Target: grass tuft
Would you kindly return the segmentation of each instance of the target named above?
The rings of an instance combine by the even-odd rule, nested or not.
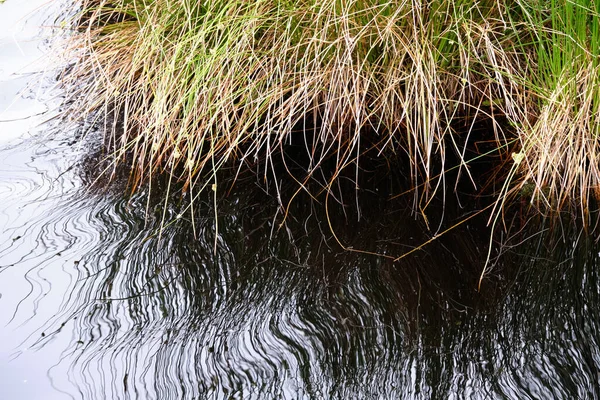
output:
[[[569,1],[519,2],[520,11],[524,17],[521,24],[522,50],[529,55],[531,72],[527,77],[527,87],[531,94],[530,106],[534,114],[527,124],[519,125],[518,134],[525,156],[522,171],[522,182],[520,187],[531,186],[531,200],[553,210],[564,208],[567,203],[578,202],[584,215],[588,212],[589,200],[600,195],[600,164],[598,159],[600,124],[600,2],[579,0]]]
[[[511,195],[525,195],[533,201],[556,210],[576,200],[585,213],[591,197],[600,195],[598,144],[600,101],[600,3],[591,0],[510,2],[462,0],[425,2],[392,0],[203,0],[80,0],[69,53],[75,61],[64,78],[78,117],[104,118],[111,158],[115,164],[131,163],[131,185],[135,189],[155,174],[167,173],[191,192],[219,190],[216,172],[232,160],[268,175],[273,171],[273,160],[286,145],[302,143],[309,157],[300,185],[302,189],[325,161],[335,160],[329,185],[348,167],[358,168],[365,146],[374,148],[385,158],[401,153],[408,160],[416,204],[422,207],[446,185],[444,171],[457,165],[447,165],[448,160],[458,158],[459,176],[470,178],[472,170],[465,155],[474,145],[473,128],[478,120],[492,120],[493,138],[502,162],[515,162],[499,195],[499,205]],[[511,155],[510,144],[516,139],[520,145]]]

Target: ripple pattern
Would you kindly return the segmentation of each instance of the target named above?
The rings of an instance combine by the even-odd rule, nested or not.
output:
[[[362,207],[359,217],[340,204],[329,204],[330,211],[299,194],[283,227],[279,225],[277,200],[265,195],[252,179],[240,178],[236,190],[218,201],[218,231],[211,198],[198,199],[193,223],[185,209],[186,197],[178,194],[165,204],[160,194],[161,178],[148,191],[126,196],[126,172],[112,184],[92,185],[102,156],[101,131],[81,127],[73,131],[51,123],[38,134],[2,142],[0,150],[0,321],[7,339],[0,343],[0,355],[9,367],[0,366],[1,387],[28,379],[50,382],[39,389],[57,399],[373,399],[600,398],[600,288],[598,272],[598,244],[569,227],[558,240],[550,234],[537,234],[520,246],[493,249],[501,254],[481,293],[475,288],[487,251],[489,233],[484,215],[394,263],[389,257],[339,250],[338,239],[349,247],[387,255],[401,255],[436,236],[427,226],[451,226],[464,218],[466,210],[448,205],[446,211],[432,212],[430,224],[417,220],[405,206],[389,200],[385,178],[380,193],[345,193],[338,198],[355,198]],[[514,238],[516,243],[529,236],[524,232]],[[168,226],[161,226],[165,206]],[[82,140],[81,131],[92,132]]]
[[[119,190],[83,191],[65,175],[69,196],[52,197],[53,188],[39,201],[40,184],[23,182],[34,209],[52,204],[53,213],[43,212],[21,227],[17,225],[14,234],[35,235],[32,245],[5,244],[1,254],[11,259],[4,270],[29,265],[24,277],[30,287],[19,306],[18,315],[34,312],[44,301],[44,294],[57,290],[64,292],[59,311],[29,338],[34,349],[49,346],[69,329],[70,341],[54,371],[67,371],[73,398],[174,399],[219,398],[260,399],[269,398],[491,398],[568,398],[574,394],[598,393],[596,376],[599,363],[594,301],[598,301],[598,282],[593,268],[598,260],[577,249],[579,260],[551,270],[547,263],[531,262],[529,275],[510,282],[518,287],[497,297],[476,293],[468,282],[475,282],[481,257],[476,231],[466,229],[459,237],[441,240],[432,248],[395,264],[376,257],[332,250],[330,238],[320,232],[318,216],[303,222],[292,243],[284,229],[273,235],[269,220],[257,231],[257,215],[243,216],[237,210],[256,203],[256,191],[240,192],[237,199],[224,199],[220,212],[217,253],[213,252],[215,234],[213,217],[197,218],[195,240],[190,223],[183,218],[160,231],[161,201],[146,209],[144,195],[124,199]],[[57,289],[49,282],[57,266],[69,282]],[[387,237],[402,237],[408,222],[398,228],[386,226]],[[208,202],[201,204],[200,215],[215,215]],[[532,309],[546,318],[533,322],[529,314]],[[370,231],[356,237],[378,243]],[[557,304],[547,297],[553,295],[572,300]],[[559,254],[560,259],[574,260],[574,255]],[[176,205],[168,213],[177,216]],[[515,262],[508,257],[506,269]],[[558,284],[571,275],[571,282]],[[545,292],[546,303],[538,301]]]

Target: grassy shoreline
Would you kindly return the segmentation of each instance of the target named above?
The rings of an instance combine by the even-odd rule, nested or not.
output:
[[[458,169],[457,179],[471,179],[470,153],[477,155],[478,139],[472,129],[480,120],[489,122],[499,173],[496,210],[512,198],[524,198],[541,209],[555,211],[576,206],[585,216],[590,200],[600,195],[600,161],[597,157],[600,107],[600,5],[590,1],[516,1],[507,6],[495,1],[438,1],[434,2],[309,0],[202,1],[84,0],[77,3],[68,57],[75,60],[63,78],[73,101],[68,112],[82,118],[118,117],[104,121],[112,161],[131,164],[131,184],[134,189],[157,173],[167,173],[193,193],[219,189],[216,171],[234,160],[239,166],[273,174],[273,161],[287,145],[302,145],[308,155],[302,177],[292,175],[302,191],[326,161],[331,170],[324,191],[346,170],[360,170],[362,155],[369,149],[384,158],[406,157],[416,206],[424,208],[436,193],[449,192],[454,184],[445,180],[444,170]]]

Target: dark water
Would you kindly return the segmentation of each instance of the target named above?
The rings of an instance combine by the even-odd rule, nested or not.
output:
[[[428,223],[408,208],[411,200],[391,199],[404,188],[400,174],[362,174],[360,193],[345,187],[336,188],[330,198],[299,195],[292,204],[284,224],[277,197],[266,195],[261,177],[242,175],[232,191],[224,180],[218,193],[216,222],[212,196],[198,198],[193,222],[178,195],[165,205],[158,188],[150,195],[125,196],[122,183],[92,185],[96,158],[94,134],[82,141],[73,141],[82,131],[67,130],[55,123],[38,128],[1,126],[2,132],[15,132],[0,145],[0,399],[281,399],[305,399],[597,398],[600,394],[598,245],[571,223],[530,222],[522,230],[523,216],[517,212],[506,216],[508,233],[494,235],[491,269],[478,292],[478,280],[487,255],[491,230],[486,225],[489,213],[474,214],[487,200],[461,196],[460,206],[449,200],[445,209],[431,207]],[[24,109],[50,103],[49,85],[41,103],[32,95],[14,94]],[[413,250],[467,217],[464,223],[421,248]],[[338,240],[348,247],[380,255],[341,250]],[[160,230],[164,210],[170,225]],[[15,84],[13,74],[0,83]],[[281,187],[284,198],[292,195]]]

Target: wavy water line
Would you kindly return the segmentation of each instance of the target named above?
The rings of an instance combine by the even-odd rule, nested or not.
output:
[[[451,289],[454,283],[437,279],[431,265],[444,265],[464,271],[475,257],[449,256],[458,251],[447,243],[406,263],[394,265],[363,257],[313,252],[306,254],[288,242],[287,232],[281,241],[264,239],[271,233],[244,226],[243,218],[224,212],[217,254],[213,254],[214,226],[209,217],[197,221],[198,239],[189,240],[191,228],[182,222],[165,229],[161,236],[138,199],[123,197],[118,192],[77,190],[75,170],[60,177],[72,189],[64,190],[52,173],[42,173],[33,163],[21,179],[54,184],[24,184],[23,201],[10,205],[21,210],[34,209],[38,214],[27,223],[13,223],[26,235],[0,250],[2,256],[17,260],[5,265],[24,269],[23,279],[31,286],[16,314],[31,313],[22,324],[33,325],[47,295],[58,289],[62,297],[56,315],[43,323],[26,340],[31,349],[42,349],[62,335],[71,335],[71,343],[51,372],[54,377],[67,370],[73,398],[91,399],[106,396],[114,398],[339,398],[358,397],[414,398],[443,397],[450,393],[469,398],[498,395],[567,397],[569,393],[595,391],[594,371],[600,363],[595,346],[597,334],[593,324],[587,324],[589,347],[555,348],[557,342],[582,343],[584,338],[573,327],[571,335],[550,336],[537,344],[517,311],[532,300],[516,291],[509,299],[515,309],[493,320],[470,311],[478,306],[467,291]],[[589,272],[596,262],[584,263],[579,286],[568,289],[574,293],[596,291],[598,280]],[[571,377],[564,376],[563,366],[592,358],[590,365]],[[579,325],[581,310],[571,307],[560,312],[561,321]],[[471,245],[464,238],[454,244],[466,254]],[[52,282],[58,272],[69,278],[62,284]],[[542,356],[547,347],[553,348],[552,357]]]
[[[87,196],[74,196],[57,207],[61,214],[28,225],[42,249],[59,252],[74,262],[61,262],[60,268],[72,275],[59,314],[40,329],[47,334],[35,342],[39,348],[49,344],[67,320],[73,327],[73,342],[64,359],[72,385],[78,388],[80,398],[222,398],[349,398],[359,393],[365,397],[426,398],[453,392],[475,399],[482,393],[495,394],[564,397],[568,392],[561,387],[560,371],[566,360],[584,359],[579,349],[569,349],[552,357],[514,367],[518,373],[499,375],[495,384],[481,380],[483,373],[496,370],[499,365],[514,363],[515,344],[521,342],[528,359],[543,353],[526,339],[515,341],[523,332],[517,327],[480,337],[484,332],[476,325],[421,326],[423,337],[417,344],[411,344],[408,318],[420,318],[423,323],[434,323],[437,314],[419,316],[412,311],[410,289],[417,288],[406,268],[428,270],[434,252],[410,265],[392,267],[344,256],[328,261],[329,277],[321,275],[320,269],[290,261],[297,252],[283,241],[266,250],[263,237],[249,241],[237,218],[230,218],[231,229],[224,223],[218,254],[212,254],[213,228],[209,218],[198,224],[199,238],[193,242],[184,239],[190,233],[184,225],[165,230],[159,240],[144,211],[132,206],[137,200],[110,195]],[[30,303],[43,304],[41,293],[51,290],[48,281],[54,270],[55,257],[45,257],[38,249],[27,277],[38,289],[27,296]],[[434,285],[432,293],[422,294],[421,302],[428,298],[450,316],[457,305],[465,303],[464,294],[446,298],[444,288]],[[470,360],[472,347],[489,341],[504,343],[511,337],[509,347],[481,353],[480,359],[491,367]],[[574,376],[575,388],[594,386],[584,373],[581,380]],[[596,285],[584,273],[583,289]],[[268,250],[261,258],[269,261],[257,264],[255,255]],[[581,337],[563,337],[561,341],[581,341]],[[434,384],[446,375],[447,385]],[[427,339],[427,330],[434,329],[435,335]],[[242,237],[247,245],[238,246]],[[49,195],[48,203],[57,201]]]
[[[553,249],[524,248],[525,257],[516,257],[496,267],[510,276],[490,283],[501,294],[480,294],[474,290],[487,240],[485,224],[475,220],[465,230],[446,236],[399,262],[338,251],[319,206],[300,199],[296,210],[291,206],[286,226],[278,231],[275,215],[279,203],[254,185],[241,185],[218,205],[219,225],[216,253],[212,200],[198,200],[194,232],[187,218],[175,219],[182,207],[177,199],[167,203],[166,214],[175,222],[160,231],[164,200],[146,202],[146,192],[127,197],[125,184],[92,187],[101,157],[93,151],[102,148],[91,132],[86,141],[77,142],[80,133],[47,125],[41,134],[0,147],[0,284],[6,331],[18,338],[12,361],[52,349],[58,350],[45,372],[53,387],[73,399],[163,399],[230,398],[250,399],[445,398],[568,398],[600,395],[597,378],[600,361],[598,251],[594,244],[566,243]],[[331,224],[347,245],[373,249],[382,254],[400,254],[432,238],[425,226],[381,197],[362,199],[361,224],[347,214],[343,206],[330,205]],[[527,273],[506,293],[504,279],[511,279],[511,261]],[[453,224],[450,208],[445,217]],[[357,196],[353,189],[346,198]]]

